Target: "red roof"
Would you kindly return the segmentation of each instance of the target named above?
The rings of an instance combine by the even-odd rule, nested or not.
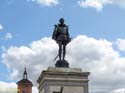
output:
[[[22,84],[26,84],[31,85],[33,86],[32,82],[27,79],[23,79],[17,82],[18,85]]]

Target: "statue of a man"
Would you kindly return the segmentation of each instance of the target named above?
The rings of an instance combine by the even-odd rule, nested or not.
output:
[[[69,36],[68,27],[65,23],[64,25],[64,18],[60,18],[59,23],[60,24],[56,25],[55,26],[52,38],[53,39],[58,43],[59,47],[59,53],[58,54],[60,62],[61,60],[65,60],[66,48],[66,46],[70,41],[71,40]]]

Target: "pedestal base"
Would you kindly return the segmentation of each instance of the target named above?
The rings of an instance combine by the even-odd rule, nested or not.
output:
[[[88,72],[81,72],[83,71],[79,68],[64,68],[58,67],[60,68],[56,67],[49,67],[48,70],[43,71],[37,81],[39,84],[39,88],[38,86],[39,92],[40,93],[85,93],[89,93],[88,88],[88,77],[90,73]],[[63,88],[62,92],[61,91],[61,90],[62,86]]]
[[[68,69],[69,65],[68,61],[64,60],[58,60],[55,65],[57,67],[67,67]]]

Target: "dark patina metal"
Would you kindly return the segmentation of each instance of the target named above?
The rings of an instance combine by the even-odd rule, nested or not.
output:
[[[68,30],[68,26],[65,24],[64,23],[64,18],[60,18],[59,23],[58,25],[54,25],[55,27],[54,26],[54,31],[52,36],[52,40],[53,39],[58,43],[59,49],[57,57],[55,59],[59,56],[59,60],[56,62],[55,66],[58,67],[69,67],[69,63],[65,60],[66,50],[66,46],[71,40]]]
[[[61,87],[60,91],[56,92],[57,91],[53,91],[53,93],[62,93],[63,91],[63,87]]]

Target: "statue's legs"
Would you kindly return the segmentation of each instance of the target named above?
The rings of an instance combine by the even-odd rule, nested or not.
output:
[[[57,44],[59,45],[59,60],[61,61],[62,49],[62,44],[61,43]]]
[[[65,59],[66,49],[66,44],[63,44],[63,61]]]

